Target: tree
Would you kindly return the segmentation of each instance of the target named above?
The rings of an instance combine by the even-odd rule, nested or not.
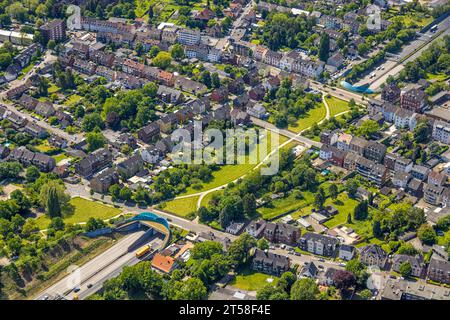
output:
[[[64,230],[65,226],[65,224],[62,218],[60,217],[55,217],[51,219],[51,222],[49,226],[49,229],[53,229],[56,231],[60,231]]]
[[[334,200],[336,200],[338,196],[339,192],[338,194],[338,189],[337,185],[333,183],[333,184],[330,185],[328,190],[331,198]]]
[[[372,226],[372,230],[373,236],[377,238],[381,237],[382,233],[380,221],[378,220],[374,220]]]
[[[292,286],[295,282],[297,279],[297,278],[292,272],[288,271],[282,274],[278,282],[277,283],[277,288],[279,288],[283,290],[285,292],[290,292]]]
[[[409,261],[402,262],[399,268],[399,271],[401,275],[405,278],[409,278],[407,277],[411,276],[412,271],[412,267]]]
[[[206,70],[202,72],[200,76],[200,82],[201,82],[207,86],[209,88],[213,87],[212,86],[211,74],[210,73],[208,70]]]
[[[197,243],[191,251],[192,258],[195,260],[207,259],[211,258],[214,254],[222,254],[223,249],[221,244],[217,242],[211,241],[203,241],[205,242]]]
[[[245,214],[250,215],[254,214],[256,210],[256,200],[255,196],[251,193],[246,193],[242,199],[244,212]]]
[[[48,195],[47,199],[46,208],[47,214],[51,217],[59,217],[61,214],[61,208],[58,197],[56,188],[54,187],[50,187],[48,191]]]
[[[177,290],[177,293],[173,300],[204,300],[207,296],[207,289],[201,280],[197,278],[190,278],[184,282],[179,290]]]
[[[433,228],[433,227],[426,223],[422,225],[421,225],[419,229],[418,230],[418,236],[421,241],[425,244],[430,245],[432,245],[437,242],[436,241],[437,238],[436,233]]]
[[[46,97],[48,94],[48,89],[50,86],[49,82],[47,79],[47,78],[41,76],[39,79],[37,87],[37,92],[40,97]]]
[[[333,282],[336,287],[342,291],[345,291],[356,284],[356,279],[353,273],[350,272],[345,270],[337,270],[333,275]]]
[[[55,49],[56,45],[56,44],[55,40],[49,40],[47,44],[48,49],[53,50]]]
[[[256,245],[256,240],[251,236],[245,232],[239,238],[232,242],[227,251],[227,256],[233,265],[238,266],[245,264],[248,261],[250,249]]]
[[[257,247],[261,250],[265,250],[269,249],[270,245],[268,241],[266,240],[268,239],[262,238],[258,240],[257,241]]]
[[[172,61],[172,59],[169,53],[164,51],[160,51],[153,60],[153,64],[157,67],[163,69],[165,69],[169,67]]]
[[[358,187],[358,183],[353,179],[349,179],[351,180],[348,180],[345,186],[345,188],[347,192],[349,197],[353,199],[355,198],[357,191]]]
[[[88,132],[86,135],[86,139],[88,151],[91,152],[103,147],[106,145],[106,140],[102,133],[100,131],[96,132]]]
[[[368,202],[365,200],[358,203],[354,210],[354,216],[355,220],[363,220],[367,218],[368,212]]]
[[[347,223],[350,224],[352,223],[352,220],[350,212],[347,216]]]
[[[377,122],[373,120],[366,120],[368,121],[364,121],[359,127],[357,131],[358,135],[363,136],[367,138],[369,138],[380,130],[379,126]]]
[[[314,205],[315,203],[316,208],[321,209],[322,209],[326,199],[325,193],[322,187],[320,187],[317,192],[315,196]]]
[[[184,54],[184,50],[182,45],[177,43],[173,45],[170,50],[170,54],[174,60],[178,61],[183,59],[185,55]]]
[[[104,128],[104,123],[101,117],[98,113],[94,112],[95,113],[87,114],[85,115],[82,122],[82,127],[83,131],[88,132],[94,131],[98,126],[99,130]]]
[[[319,47],[319,59],[324,62],[326,62],[329,56],[330,48],[330,39],[328,34],[326,33],[324,33],[321,38],[320,40]]]
[[[291,300],[317,300],[317,297],[319,293],[319,290],[317,285],[313,279],[307,278],[303,278],[298,280],[292,285],[290,296]]]
[[[359,294],[359,295],[362,299],[367,300],[371,299],[372,295],[372,293],[369,289],[366,289],[362,290]]]
[[[45,184],[41,187],[40,194],[40,198],[41,204],[45,209],[50,218],[61,216],[62,212],[68,212],[71,208],[69,202],[71,197],[65,193],[65,189],[63,185],[54,180],[50,180]]]
[[[97,219],[93,217],[90,217],[86,223],[85,228],[88,232],[97,230],[105,227],[106,225],[104,221],[100,219]]]
[[[211,74],[212,86],[214,88],[219,88],[221,86],[221,82],[219,76],[217,72],[215,72]]]
[[[359,260],[355,258],[349,261],[348,261],[345,267],[345,269],[355,275],[357,283],[360,286],[365,286],[366,281],[368,277],[368,275],[366,271],[366,266],[359,261]]]

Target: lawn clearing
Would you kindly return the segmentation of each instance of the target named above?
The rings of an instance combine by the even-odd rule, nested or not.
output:
[[[257,210],[262,216],[263,219],[270,220],[274,219],[284,214],[290,213],[305,207],[313,203],[314,199],[314,194],[308,191],[304,191],[306,192],[302,192],[303,199],[298,199],[292,194],[286,197],[281,199],[277,199],[272,201],[272,205],[269,207],[262,207]]]
[[[332,96],[329,98],[325,98],[330,110],[330,117],[333,117],[338,114],[349,110],[348,102],[337,98]]]
[[[300,132],[308,128],[324,119],[326,115],[326,110],[324,105],[322,102],[315,108],[310,110],[304,115],[298,119],[296,123],[288,126],[288,130],[289,130],[296,133]]]
[[[197,208],[197,204],[199,197],[200,196],[192,196],[194,197],[190,197],[179,199],[175,199],[167,202],[162,205],[162,209],[165,211],[169,212],[181,217],[186,218],[190,213],[195,212],[196,212]]]
[[[275,286],[278,280],[278,277],[257,272],[253,271],[247,268],[238,273],[238,274],[230,283],[230,285],[242,290],[252,291],[256,291],[262,288],[268,284],[271,284]]]
[[[64,222],[67,223],[74,224],[83,222],[87,222],[90,217],[106,220],[116,216],[120,214],[122,210],[109,205],[104,204],[79,197],[75,197],[70,200],[70,203],[74,206],[74,210],[73,214],[68,215],[64,217]],[[36,223],[40,229],[46,229],[50,223],[50,219],[46,215],[42,215],[36,219]]]
[[[227,184],[245,175],[255,168],[260,161],[264,160],[259,157],[258,152],[258,147],[254,148],[250,151],[250,155],[244,157],[246,159],[240,158],[244,163],[240,164],[227,164],[220,167],[219,170],[213,172],[211,181],[201,184],[202,187],[196,189],[191,186],[187,188],[186,192],[180,194],[180,196],[199,193]],[[269,154],[272,149],[271,140],[271,133],[272,132],[268,131],[268,135],[263,139],[267,139],[267,154]],[[280,145],[289,139],[283,136],[279,136],[278,144]],[[257,156],[257,163],[250,163],[251,156]]]
[[[80,95],[74,94],[70,96],[69,96],[65,102],[64,103],[65,105],[70,106],[74,105],[83,98]]]
[[[40,144],[34,147],[40,152],[43,153],[50,153],[57,150],[55,147],[51,146],[47,140],[45,140]]]

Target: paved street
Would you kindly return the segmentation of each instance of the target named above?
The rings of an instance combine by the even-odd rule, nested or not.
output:
[[[56,127],[49,125],[46,121],[33,118],[31,114],[25,112],[21,112],[12,104],[6,101],[6,89],[0,93],[1,104],[5,106],[9,111],[17,113],[24,117],[29,121],[37,124],[45,129],[50,132],[70,142],[77,143],[84,139],[82,134],[70,134]],[[42,67],[49,63],[56,60],[56,57],[47,52],[42,62],[32,68],[33,69],[21,79],[17,79],[9,83],[9,90],[17,87],[25,83],[31,76],[35,74],[37,69]]]

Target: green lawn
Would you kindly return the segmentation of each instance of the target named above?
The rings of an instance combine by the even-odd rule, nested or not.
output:
[[[331,198],[327,198],[325,205],[331,205],[338,209],[339,213],[329,220],[323,224],[328,228],[332,228],[339,225],[346,223],[347,221],[348,213],[353,214],[354,209],[358,203],[358,201],[353,199],[349,198],[346,192],[339,193],[338,199],[334,202]]]
[[[326,115],[326,111],[325,107],[322,102],[315,108],[310,110],[304,115],[298,119],[296,123],[288,126],[288,130],[297,133],[312,126],[314,124],[319,122],[324,119]]]
[[[272,284],[274,285],[278,282],[278,278],[274,276],[256,272],[246,268],[237,275],[230,283],[230,285],[242,290],[252,291],[256,291],[264,287],[266,285],[271,283],[267,281],[270,277],[273,279]]]
[[[427,73],[426,75],[426,79],[429,80],[435,80],[439,82],[445,81],[449,76],[447,74],[443,73],[435,74],[431,73]]]
[[[74,210],[73,214],[68,215],[64,217],[64,222],[72,224],[83,222],[87,222],[90,217],[93,217],[105,220],[111,218],[120,214],[122,210],[114,207],[97,202],[89,200],[79,197],[75,197],[70,200],[70,203],[74,206]],[[50,219],[45,215],[43,215],[36,219],[37,224],[40,229],[46,229],[50,223]]]
[[[262,207],[257,210],[262,216],[263,219],[273,219],[281,215],[298,210],[312,204],[314,200],[314,195],[310,192],[306,191],[301,193],[303,194],[303,199],[297,199],[295,196],[291,195],[281,199],[277,199],[272,201],[272,206],[268,207]]]
[[[78,102],[78,101],[83,98],[80,95],[74,94],[70,96],[69,96],[64,103],[65,104],[68,106],[71,106]]]
[[[48,93],[49,95],[55,93],[56,93],[61,90],[60,89],[57,85],[53,84],[48,88]]]
[[[48,153],[56,150],[56,148],[55,148],[49,144],[47,140],[45,140],[40,144],[34,147],[40,152],[43,153]]]
[[[325,97],[326,102],[327,102],[330,109],[330,117],[333,117],[338,114],[349,110],[348,103],[347,101],[342,100],[332,96],[329,98]]]
[[[220,169],[212,173],[213,178],[209,182],[203,183],[201,188],[196,189],[191,186],[187,188],[186,192],[180,194],[180,196],[185,195],[194,194],[209,190],[229,183],[245,175],[253,169],[255,168],[258,163],[262,160],[258,155],[258,148],[254,148],[250,153],[251,156],[257,156],[257,163],[250,163],[250,156],[246,156],[243,164],[228,165],[224,165],[219,168]],[[267,150],[268,150],[272,150],[271,139],[271,134],[269,131],[266,140],[267,138]],[[279,140],[278,144],[280,145],[289,139],[283,136],[279,136]],[[267,151],[268,155],[269,151]]]
[[[192,197],[185,198],[179,199],[175,199],[171,201],[169,201],[164,204],[163,203],[162,209],[166,211],[182,217],[186,217],[188,215],[193,212],[196,212],[197,208],[197,204],[199,197],[200,196],[194,196]]]
[[[63,160],[68,158],[66,154],[64,153],[59,153],[59,154],[52,156],[55,160],[57,164],[58,163]]]

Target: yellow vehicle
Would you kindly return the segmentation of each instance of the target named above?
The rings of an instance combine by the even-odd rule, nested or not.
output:
[[[140,258],[146,254],[150,251],[150,247],[151,246],[147,245],[142,247],[137,251],[136,252],[136,257],[139,258]]]
[[[78,295],[74,295],[72,300],[78,300]]]

